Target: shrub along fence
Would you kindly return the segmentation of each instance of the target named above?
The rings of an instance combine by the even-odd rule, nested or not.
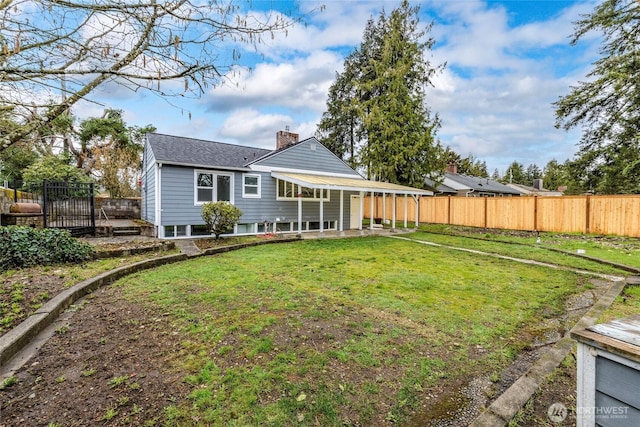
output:
[[[421,197],[419,203],[418,222],[518,230],[583,233],[640,237],[640,195],[608,195],[606,196],[571,196],[553,197],[535,196],[490,198],[486,197]],[[375,196],[373,217],[379,219],[392,219],[393,198]],[[405,218],[405,206],[404,197],[395,197],[396,218]],[[415,222],[416,216],[414,203],[409,202],[406,215],[409,221]],[[369,197],[364,204],[364,217],[371,217]]]

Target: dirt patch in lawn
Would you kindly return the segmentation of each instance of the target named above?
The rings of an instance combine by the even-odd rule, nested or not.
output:
[[[164,408],[173,402],[184,399],[189,388],[183,383],[184,373],[173,370],[177,343],[163,314],[123,301],[116,288],[104,288],[89,296],[67,323],[57,329],[55,334],[26,365],[15,375],[16,383],[0,391],[0,426],[41,426],[58,425],[63,426],[110,425],[154,425],[162,417]]]

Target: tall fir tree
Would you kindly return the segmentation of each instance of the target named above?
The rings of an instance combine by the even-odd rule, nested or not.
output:
[[[572,189],[577,192],[589,191],[599,193],[624,193],[640,191],[640,96],[640,3],[636,0],[604,0],[590,13],[576,23],[572,44],[576,43],[590,33],[598,31],[602,36],[601,58],[596,61],[588,75],[589,80],[571,87],[571,92],[555,102],[557,127],[567,129],[581,126],[582,134],[579,153],[571,164]]]
[[[435,42],[433,38],[424,39],[432,27],[420,28],[418,15],[419,9],[405,1],[388,16],[383,12],[377,21],[369,20],[361,45],[346,59],[344,72],[338,76],[331,88],[327,111],[319,125],[319,132],[325,145],[342,158],[353,147],[349,159],[358,158],[358,166],[364,169],[370,179],[422,187],[427,176],[437,175],[444,169],[445,161],[442,148],[436,136],[440,123],[439,116],[432,114],[426,104],[426,87],[432,84],[432,77],[445,66],[433,66],[425,57],[425,51],[431,50]],[[327,140],[333,135],[334,141]]]

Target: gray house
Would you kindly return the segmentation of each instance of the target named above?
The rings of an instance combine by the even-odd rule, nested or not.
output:
[[[153,133],[147,134],[143,156],[142,193],[142,219],[155,225],[157,238],[170,238],[210,236],[201,216],[202,204],[211,201],[226,201],[238,207],[243,213],[232,233],[238,235],[278,232],[300,233],[310,231],[362,229],[364,195],[377,194],[412,198],[418,211],[418,196],[434,194],[429,191],[387,183],[367,180],[313,138],[298,142],[298,134],[281,131],[276,134],[275,150],[271,150]],[[395,228],[395,217],[391,227]]]

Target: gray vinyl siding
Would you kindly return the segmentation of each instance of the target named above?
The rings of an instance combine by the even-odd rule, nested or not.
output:
[[[596,412],[596,424],[605,427],[613,426],[626,427],[632,427],[640,425],[640,371],[603,357],[596,357],[596,408],[600,409],[601,417]],[[618,412],[610,412],[614,410]]]
[[[151,223],[155,223],[156,179],[155,173],[157,165],[156,166],[152,151],[147,141],[145,146],[142,170],[143,171],[142,182],[141,215],[142,219]]]
[[[156,211],[155,207],[156,197],[156,189],[155,168],[150,168],[143,178],[142,200],[141,213],[142,219],[151,223],[155,224],[155,217]]]
[[[193,225],[204,224],[201,215],[201,205],[195,205],[194,194],[194,168],[164,165],[161,169],[161,198],[162,202],[161,225]],[[298,222],[298,200],[276,201],[276,180],[268,173],[246,172],[253,175],[260,175],[261,193],[261,198],[242,198],[243,172],[233,172],[234,204],[244,213],[238,223],[261,223],[265,221],[276,222]],[[324,221],[339,221],[340,191],[332,191],[330,195],[330,201],[323,203],[323,215]],[[302,216],[303,221],[320,221],[320,201],[303,201]],[[344,192],[344,203],[345,229],[349,229],[350,195],[354,192]],[[212,169],[213,173],[220,170]]]
[[[310,139],[268,157],[255,163],[256,165],[274,167],[289,169],[306,170],[316,172],[326,173],[347,174],[359,176],[354,170],[314,139]]]
[[[202,224],[204,223],[201,217],[201,205],[195,205],[194,194],[194,169],[189,167],[180,167],[164,165],[161,169],[161,198],[162,202],[161,211],[161,225],[179,225]]]

